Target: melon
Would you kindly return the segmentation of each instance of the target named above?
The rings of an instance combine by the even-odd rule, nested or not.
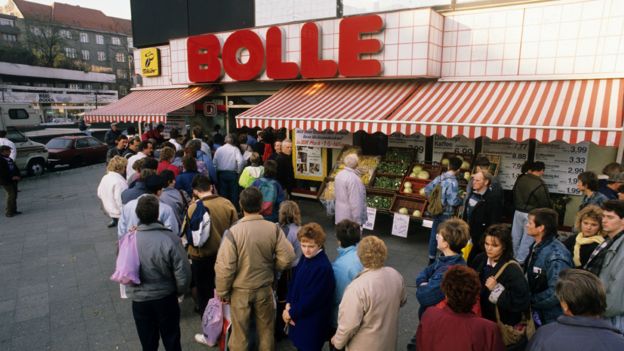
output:
[[[422,216],[422,214],[420,210],[414,210],[412,214],[413,217],[418,217],[418,218]]]
[[[422,170],[424,171],[420,171],[417,175],[416,178],[420,179],[425,180],[429,179],[430,175],[429,172]]]
[[[399,209],[399,213],[402,214],[408,214],[409,212],[409,210],[407,208],[403,207]]]

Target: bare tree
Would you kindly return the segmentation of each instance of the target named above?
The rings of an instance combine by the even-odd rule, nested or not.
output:
[[[37,58],[39,65],[49,67],[60,67],[66,64],[67,58],[63,50],[65,42],[64,38],[60,34],[60,29],[51,22],[33,22],[29,21],[25,23],[27,28],[26,33],[27,46]]]

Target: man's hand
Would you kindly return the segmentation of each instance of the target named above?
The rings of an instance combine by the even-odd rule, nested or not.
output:
[[[228,297],[223,297],[219,296],[220,301],[224,304],[230,304],[230,298]]]

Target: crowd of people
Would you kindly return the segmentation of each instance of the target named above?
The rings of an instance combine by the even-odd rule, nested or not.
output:
[[[388,251],[382,239],[373,235],[362,237],[362,226],[366,220],[366,190],[358,175],[358,155],[346,155],[343,168],[335,178],[337,258],[332,263],[324,249],[327,233],[318,223],[302,223],[299,205],[289,199],[294,182],[290,140],[277,138],[270,130],[223,136],[218,145],[197,126],[187,140],[175,130],[168,141],[153,138],[163,132],[157,128],[145,140],[120,134],[112,138],[107,171],[98,188],[98,196],[120,239],[132,231],[136,235],[141,260],[141,284],[121,290],[133,301],[133,312],[139,337],[144,350],[157,350],[159,335],[166,350],[180,350],[179,304],[184,294],[190,291],[198,314],[203,315],[210,298],[216,297],[230,306],[232,332],[228,342],[230,350],[275,350],[275,341],[287,336],[298,350],[321,350],[327,343],[332,350],[395,350],[399,327],[399,311],[408,299],[403,278],[395,269],[385,266]],[[428,197],[438,196],[441,208],[433,220],[428,253],[431,262],[416,278],[419,325],[406,349],[411,350],[580,350],[583,345],[600,345],[600,350],[624,349],[624,271],[620,269],[624,263],[624,200],[620,200],[624,182],[624,169],[618,164],[606,165],[601,176],[591,172],[580,173],[577,187],[583,195],[573,235],[560,239],[558,213],[554,210],[548,189],[542,178],[546,168],[542,162],[527,162],[513,189],[514,212],[511,226],[503,223],[504,193],[486,158],[478,158],[465,195],[460,194],[457,178],[462,161],[451,157],[447,172],[434,179],[425,190]],[[212,346],[202,332],[195,335],[196,342]]]

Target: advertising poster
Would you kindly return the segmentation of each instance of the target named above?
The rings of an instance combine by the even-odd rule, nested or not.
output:
[[[326,146],[317,146],[319,143],[323,145],[332,145],[340,139],[338,138],[314,138],[315,134],[322,136],[328,133],[304,132],[296,129],[294,141],[293,158],[295,179],[322,181],[327,174],[327,153]]]

